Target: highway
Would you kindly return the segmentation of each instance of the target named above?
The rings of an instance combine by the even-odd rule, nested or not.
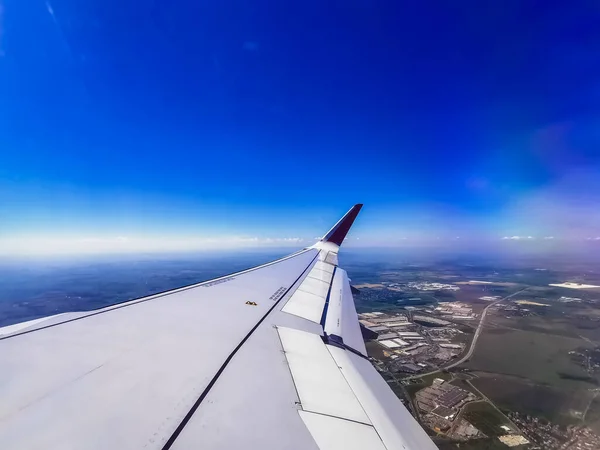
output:
[[[487,313],[489,308],[499,303],[515,296],[528,289],[525,288],[493,302],[485,307],[481,315],[480,321],[468,351],[462,358],[446,366],[433,371],[404,378],[401,380],[407,380],[420,378],[437,373],[443,370],[446,370],[459,365],[469,359],[472,355],[479,337],[482,331]]]

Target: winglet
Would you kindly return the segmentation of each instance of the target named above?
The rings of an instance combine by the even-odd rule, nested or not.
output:
[[[330,242],[335,244],[341,246],[342,243],[352,225],[363,205],[364,204],[356,204],[341,218],[321,240],[321,242]]]

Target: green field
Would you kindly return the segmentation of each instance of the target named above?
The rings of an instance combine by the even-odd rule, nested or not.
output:
[[[480,396],[479,392],[470,385],[466,380],[462,379],[456,379],[451,381],[451,384],[456,386],[467,391],[471,392],[479,397],[481,397]]]
[[[581,416],[593,396],[591,390],[599,387],[600,377],[591,376],[581,367],[572,362],[568,352],[577,348],[593,345],[578,337],[573,337],[572,326],[558,318],[542,317],[513,318],[507,319],[495,313],[479,338],[475,352],[468,362],[462,366],[472,370],[479,376],[470,382],[488,397],[503,411],[515,411],[539,417],[565,425],[581,422]],[[595,409],[590,407],[592,417]],[[561,324],[553,329],[552,324]]]
[[[549,307],[535,309],[537,315],[525,317],[512,317],[508,318],[499,314],[495,314],[489,317],[486,324],[487,328],[500,328],[508,330],[514,329],[575,338],[576,339],[586,338],[600,343],[600,328],[597,321],[591,319],[598,319],[600,312],[599,308],[577,303],[560,303],[555,300],[542,299],[531,299],[551,306]]]
[[[504,425],[513,428],[510,422],[499,412],[487,402],[476,402],[465,405],[463,417],[487,436],[490,437],[500,436],[507,433],[499,426]]]
[[[585,370],[571,361],[568,352],[582,346],[591,345],[580,339],[531,331],[494,329],[489,333],[487,329],[480,335],[475,352],[468,362],[461,366],[474,370],[502,374],[506,374],[529,379],[539,384],[565,389],[587,389],[595,387],[594,381],[588,382],[570,378],[589,377]]]
[[[471,383],[493,401],[497,407],[504,411],[516,411],[542,418],[565,425],[579,422],[581,415],[575,412],[581,413],[589,403],[592,393],[584,389],[567,390],[536,384],[530,380],[509,376],[482,373],[480,377],[472,380]]]

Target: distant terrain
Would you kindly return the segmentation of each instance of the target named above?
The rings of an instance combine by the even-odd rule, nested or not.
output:
[[[267,262],[290,253],[289,249],[280,250],[207,253],[166,255],[162,254],[68,257],[36,259],[0,259],[0,326],[64,312],[97,309],[108,305],[207,280]]]

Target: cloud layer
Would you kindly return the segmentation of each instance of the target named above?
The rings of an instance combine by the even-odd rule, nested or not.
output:
[[[112,237],[16,237],[0,239],[0,255],[37,255],[123,253],[167,252],[197,251],[261,247],[298,247],[303,245],[304,239],[299,237],[240,237],[236,236],[224,237],[175,237],[171,236],[135,237],[118,236]]]

